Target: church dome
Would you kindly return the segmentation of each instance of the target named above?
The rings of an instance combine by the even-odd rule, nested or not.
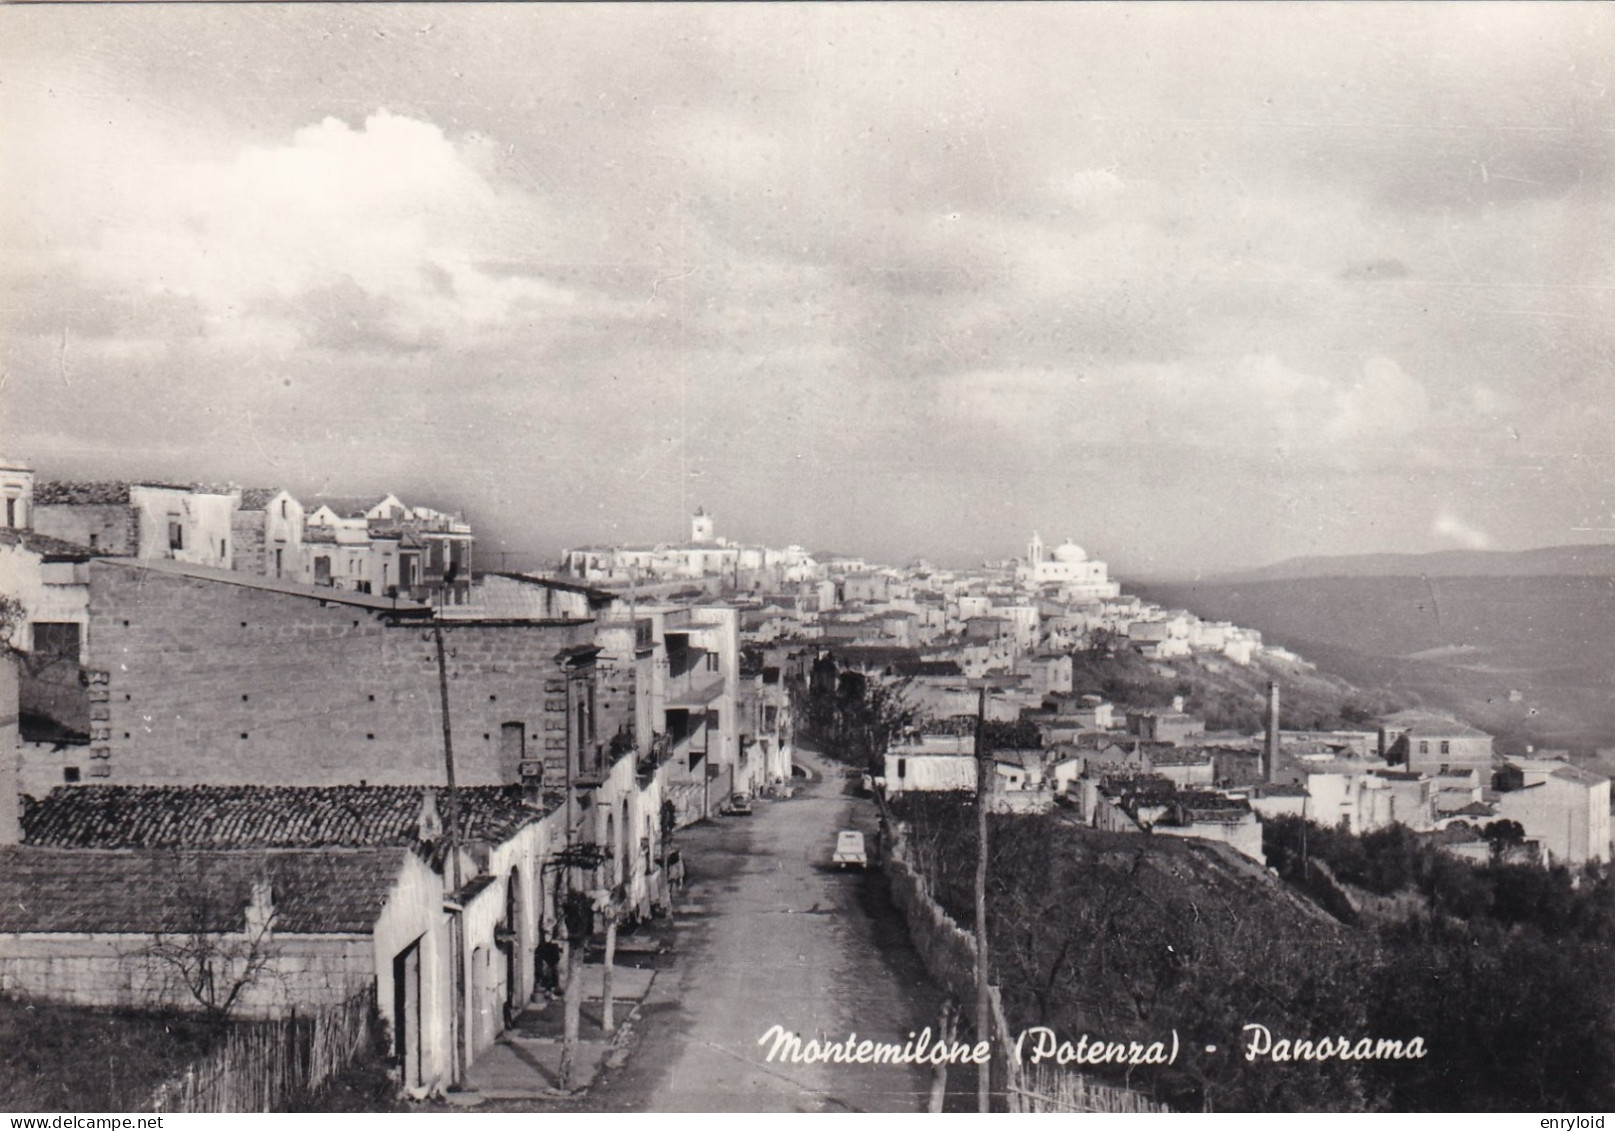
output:
[[[1067,541],[1053,550],[1051,556],[1054,561],[1065,563],[1080,563],[1087,560],[1087,556],[1084,550],[1073,542]]]

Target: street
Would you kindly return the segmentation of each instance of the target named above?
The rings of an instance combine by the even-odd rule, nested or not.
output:
[[[909,1066],[769,1063],[759,1038],[776,1023],[806,1039],[844,1041],[848,1036],[900,1042],[926,1024],[935,1029],[941,996],[925,977],[878,873],[837,872],[827,865],[838,828],[861,829],[873,853],[876,817],[872,802],[845,794],[840,767],[800,751],[797,758],[816,772],[788,801],[759,801],[751,817],[723,817],[677,834],[690,877],[678,905],[678,954],[673,968],[658,975],[656,990],[643,1008],[643,1039],[627,1064],[596,1089],[591,1108],[649,1111],[925,1111],[932,1073]]]

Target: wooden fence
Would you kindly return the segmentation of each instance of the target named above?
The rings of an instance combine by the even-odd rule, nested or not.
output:
[[[1012,1068],[1010,1082],[1006,1090],[1011,1111],[1034,1113],[1072,1112],[1095,1113],[1160,1113],[1172,1110],[1136,1092],[1091,1081],[1082,1075],[1041,1065]]]
[[[288,1102],[307,1095],[353,1062],[375,1035],[375,997],[373,987],[343,1002],[274,1021],[249,1021],[232,1024],[220,1045],[211,1053],[192,1063],[182,1074],[163,1082],[152,1095],[151,1107],[153,1111],[223,1113],[284,1111]]]

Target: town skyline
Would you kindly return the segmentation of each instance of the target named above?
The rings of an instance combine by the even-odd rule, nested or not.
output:
[[[385,6],[6,8],[0,132],[12,152],[3,179],[0,446],[50,478],[212,478],[313,493],[382,490],[462,505],[493,538],[484,549],[527,564],[580,544],[677,541],[698,504],[736,541],[963,565],[1017,554],[1031,531],[1081,543],[1124,578],[1240,569],[1305,556],[1615,542],[1609,285],[1614,214],[1609,9],[1548,3],[1526,7],[1156,6],[816,7]]]

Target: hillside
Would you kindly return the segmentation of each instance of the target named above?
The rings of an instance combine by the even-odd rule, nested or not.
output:
[[[1279,1032],[1353,1032],[1365,1029],[1364,1003],[1346,988],[1363,984],[1372,956],[1367,936],[1337,922],[1255,863],[1211,845],[1169,837],[1119,834],[1087,829],[1062,816],[994,818],[988,910],[993,960],[1012,1032],[1043,1025],[1073,1043],[1083,1034],[1112,1041],[1170,1042],[1175,1031],[1183,1049],[1178,1065],[1159,1068],[1092,1068],[1089,1074],[1142,1091],[1178,1110],[1367,1110],[1384,1087],[1340,1062],[1282,1067],[1248,1063],[1236,1053],[1245,1023],[1258,1017]],[[936,897],[962,926],[973,922],[974,811],[945,794],[911,794],[893,804],[893,815],[909,824],[912,860],[933,882]]]
[[[1615,577],[1615,544],[1589,544],[1538,548],[1524,551],[1489,551],[1455,550],[1421,554],[1388,553],[1342,556],[1297,558],[1258,568],[1213,575],[1203,580],[1218,583],[1357,577],[1535,577],[1562,576]]]
[[[1310,577],[1260,581],[1211,581],[1131,587],[1147,599],[1260,630],[1267,642],[1282,645],[1364,689],[1416,695],[1429,705],[1444,708],[1500,736],[1506,748],[1534,745],[1585,748],[1615,745],[1615,576],[1540,575],[1536,576]]]

